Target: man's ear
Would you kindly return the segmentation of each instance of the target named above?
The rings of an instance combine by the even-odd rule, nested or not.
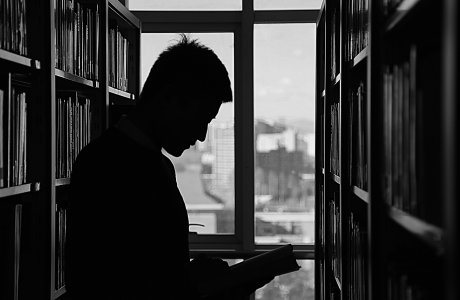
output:
[[[168,83],[168,84],[162,87],[158,94],[159,101],[162,108],[167,110],[171,109],[176,110],[174,109],[179,109],[181,106],[181,97],[180,92],[176,86],[174,84]]]

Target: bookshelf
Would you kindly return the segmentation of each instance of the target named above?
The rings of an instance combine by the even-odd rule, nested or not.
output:
[[[140,92],[140,22],[129,10],[118,1],[112,0],[0,0],[2,11],[0,39],[0,239],[1,278],[0,299],[66,299],[64,256],[65,230],[65,201],[68,196],[72,164],[81,149],[118,118],[126,108],[126,104],[133,105]],[[116,75],[123,79],[123,84],[113,87],[109,86],[110,71],[109,56],[110,27],[115,25],[123,38],[123,45],[112,63],[118,67]]]
[[[380,0],[325,0],[317,20],[316,109],[317,122],[316,227],[316,299],[457,299],[460,294],[457,282],[459,273],[458,246],[458,173],[458,120],[458,106],[454,104],[458,86],[455,82],[458,78],[458,34],[457,30],[458,6],[455,1],[403,0],[392,1]]]

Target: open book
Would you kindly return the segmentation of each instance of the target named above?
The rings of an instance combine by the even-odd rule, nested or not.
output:
[[[299,270],[300,268],[293,254],[293,248],[291,244],[287,244],[270,251],[258,255],[245,260],[229,267],[229,271],[223,276],[202,284],[199,287],[200,294],[204,296],[212,296],[249,284],[269,278]]]

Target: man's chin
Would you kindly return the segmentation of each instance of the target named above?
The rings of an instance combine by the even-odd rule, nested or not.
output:
[[[169,154],[175,157],[180,157],[186,149],[165,149]]]

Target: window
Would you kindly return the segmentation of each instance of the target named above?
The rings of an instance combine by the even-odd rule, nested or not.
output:
[[[254,30],[254,113],[255,123],[254,127],[255,163],[255,243],[278,243],[282,242],[299,243],[314,243],[314,185],[315,113],[315,42],[316,28],[315,24],[302,23],[300,24],[256,24]]]

